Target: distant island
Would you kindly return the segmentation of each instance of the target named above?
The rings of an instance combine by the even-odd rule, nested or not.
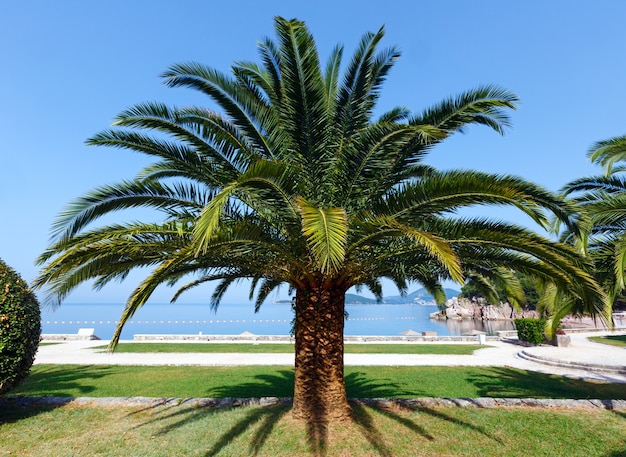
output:
[[[398,295],[385,297],[380,303],[374,299],[361,296],[362,295],[346,293],[345,301],[346,305],[364,305],[387,304],[411,304],[427,306],[431,306],[436,305],[434,298],[431,294],[427,292],[425,288],[421,288],[405,296]],[[460,292],[454,289],[444,288],[444,292],[447,300],[448,299],[459,296]],[[291,304],[291,299],[285,300],[277,300],[272,303],[276,304]]]
[[[380,304],[414,304],[427,306],[431,306],[436,304],[434,297],[424,288],[420,288],[405,296],[396,295],[392,296],[385,296]],[[357,304],[379,304],[375,299],[366,298],[356,294],[346,294],[346,304],[354,305]],[[458,296],[460,292],[456,290],[448,288],[443,288],[447,299]]]

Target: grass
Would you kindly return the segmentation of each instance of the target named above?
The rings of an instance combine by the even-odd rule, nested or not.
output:
[[[66,406],[55,408],[51,406],[0,408],[0,455],[28,457],[60,457],[90,455],[105,457],[137,456],[154,457],[179,456],[329,456],[345,457],[352,456],[376,457],[401,456],[469,456],[500,457],[555,456],[616,457],[626,455],[626,443],[623,432],[626,427],[626,415],[620,412],[579,410],[445,408],[408,410],[376,408],[353,404],[353,420],[345,423],[333,423],[331,427],[293,421],[286,406],[222,409],[194,408],[178,406],[147,408],[115,408]]]
[[[622,347],[626,347],[626,335],[610,335],[612,336],[590,337],[589,339],[595,342],[605,344]]]
[[[129,353],[262,353],[294,353],[294,344],[262,343],[258,344],[246,343],[120,343],[117,347],[116,352]],[[345,344],[345,353],[370,354],[440,354],[471,355],[474,351],[490,346],[482,346],[466,344],[366,344]],[[97,346],[92,349],[106,350],[108,346]]]
[[[11,402],[0,405],[0,456],[60,456],[96,455],[104,457],[139,455],[147,457],[184,456],[354,456],[502,456],[586,456],[611,457],[626,456],[626,411],[511,408],[428,408],[410,409],[375,407],[354,403],[352,421],[325,426],[294,421],[287,406],[247,407],[224,409],[178,406],[106,407],[37,405],[25,406]],[[62,396],[232,397],[293,396],[293,369],[282,366],[201,367],[187,366],[144,367],[125,366],[35,365],[26,383],[11,394],[39,396],[46,395]],[[496,367],[439,367],[346,367],[346,382],[349,397],[505,397],[626,399],[624,385],[595,383],[521,370]]]
[[[266,396],[293,397],[293,368],[283,366],[249,366],[227,367],[193,366],[104,366],[66,365],[34,365],[27,381],[11,393],[18,395],[76,397],[82,396],[105,397],[145,396],[150,397],[261,397]],[[501,367],[393,367],[349,366],[344,369],[348,396],[352,398],[376,398],[454,397],[573,398],[626,399],[626,390],[623,384],[595,383],[535,372]]]

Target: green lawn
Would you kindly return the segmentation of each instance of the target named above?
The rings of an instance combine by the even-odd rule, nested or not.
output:
[[[257,344],[249,343],[151,343],[120,343],[115,352],[142,353],[185,353],[189,352],[206,353],[294,353],[294,344],[262,343]],[[345,344],[345,353],[396,354],[440,354],[471,355],[474,351],[490,346],[481,346],[474,344],[366,344]],[[106,350],[108,346],[97,346],[92,349],[101,350]]]
[[[595,342],[611,345],[615,346],[626,347],[626,335],[610,335],[612,336],[590,337],[589,339]]]
[[[503,408],[489,409],[467,408],[382,409],[353,404],[353,421],[326,426],[293,421],[286,406],[220,409],[174,406],[123,408],[52,406],[27,407],[13,406],[0,408],[0,456],[38,457],[98,456],[103,457],[237,456],[278,457],[319,456],[337,457],[446,456],[517,457],[540,456],[595,457],[616,457],[626,455],[624,432],[626,428],[626,414],[602,410],[564,410],[521,408]]]
[[[372,407],[353,402],[353,420],[327,427],[317,424],[306,424],[291,419],[288,406],[228,408],[224,409],[177,406],[140,407],[51,405],[27,406],[8,402],[0,407],[0,456],[49,457],[96,455],[103,457],[142,456],[148,457],[185,456],[369,456],[530,456],[586,456],[609,457],[626,456],[626,413],[602,410],[511,408],[426,408],[412,409]],[[144,367],[125,366],[35,365],[25,384],[10,394],[35,396],[102,397],[108,396],[187,397],[253,397],[270,396],[289,397],[293,395],[293,368],[281,366],[201,367],[187,366]],[[626,399],[624,385],[595,383],[515,369],[491,367],[346,367],[346,381],[349,398],[391,397],[448,397],[587,398]]]
[[[27,382],[11,393],[19,395],[77,397],[82,396],[105,397],[143,396],[152,397],[259,397],[266,396],[293,397],[293,368],[284,366],[248,366],[226,367],[191,366],[110,366],[58,365],[34,365]],[[349,366],[344,370],[349,398],[386,397],[391,398],[434,397],[505,397],[626,399],[626,387],[622,384],[601,384],[523,370],[499,367],[395,367]]]

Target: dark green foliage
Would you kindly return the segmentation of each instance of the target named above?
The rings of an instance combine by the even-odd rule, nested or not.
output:
[[[584,215],[588,218],[586,232],[582,238],[574,235],[566,230],[561,233],[561,239],[573,244],[582,241],[587,246],[589,256],[594,262],[594,275],[597,282],[603,286],[608,295],[607,318],[612,310],[617,311],[626,309],[626,218],[626,134],[594,143],[587,154],[592,163],[603,167],[603,173],[579,178],[564,186],[563,191],[571,200],[584,209]]]
[[[37,299],[23,279],[0,259],[0,395],[21,383],[28,375],[36,354],[41,334],[41,321],[39,304]]]
[[[529,309],[536,309],[538,301],[539,301],[540,295],[535,279],[527,275],[521,274],[517,274],[523,289],[526,299],[526,304]]]
[[[459,296],[463,298],[471,299],[475,297],[482,298],[482,292],[477,288],[475,284],[471,282],[466,282],[462,287]]]
[[[519,281],[523,291],[525,299],[524,308],[533,310],[537,308],[540,296],[540,293],[538,287],[534,278],[528,275],[522,273],[516,272],[515,275]],[[471,282],[467,282],[461,289],[460,296],[468,299],[477,298],[486,298],[485,294],[478,284]],[[499,301],[504,302],[509,301],[502,286],[496,285],[496,289]]]
[[[615,312],[621,312],[626,311],[626,290],[622,290],[622,291],[616,294],[613,303],[612,311]]]
[[[518,339],[533,344],[540,344],[545,342],[545,337],[544,332],[546,324],[546,319],[524,318],[515,319],[515,324],[518,334]]]

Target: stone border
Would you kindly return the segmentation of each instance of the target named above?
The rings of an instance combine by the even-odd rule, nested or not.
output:
[[[444,407],[483,408],[520,408],[569,409],[601,409],[613,411],[626,411],[626,400],[576,399],[497,398],[486,397],[472,398],[437,398],[426,397],[410,399],[368,398],[364,399],[350,399],[351,402],[382,408],[397,407],[409,409],[424,409]],[[179,406],[217,408],[226,408],[254,406],[289,405],[294,401],[292,397],[231,398],[164,398],[142,397],[61,397],[47,396],[39,397],[9,396],[0,398],[0,405],[25,406],[39,405],[62,406],[70,404],[81,406],[114,407],[124,407],[143,406],[147,407],[170,406]]]
[[[247,342],[292,343],[296,342],[292,336],[273,335],[229,335],[163,334],[135,334],[132,341],[137,342]],[[408,336],[344,336],[344,343],[403,343],[426,342],[456,342],[479,343],[478,335],[445,336],[429,335],[412,335]],[[90,337],[83,337],[76,334],[42,334],[42,342],[102,340],[98,336]],[[502,338],[498,335],[483,335],[487,341],[497,341]]]
[[[523,350],[517,354],[522,358],[533,362],[551,366],[555,366],[574,369],[610,373],[616,373],[622,375],[626,374],[626,366],[618,365],[607,365],[601,364],[570,361],[566,361],[558,359],[536,355]]]
[[[290,336],[276,335],[218,335],[200,334],[196,335],[180,334],[134,334],[133,341],[151,342],[162,341],[193,341],[208,342],[212,341],[261,342],[274,342],[295,343],[295,338]],[[406,343],[415,342],[478,342],[478,335],[442,336],[435,335],[378,336],[374,335],[368,336],[344,336],[344,342],[349,343],[365,343],[388,342]],[[499,336],[490,336],[486,336],[486,340],[495,341],[500,340]]]

